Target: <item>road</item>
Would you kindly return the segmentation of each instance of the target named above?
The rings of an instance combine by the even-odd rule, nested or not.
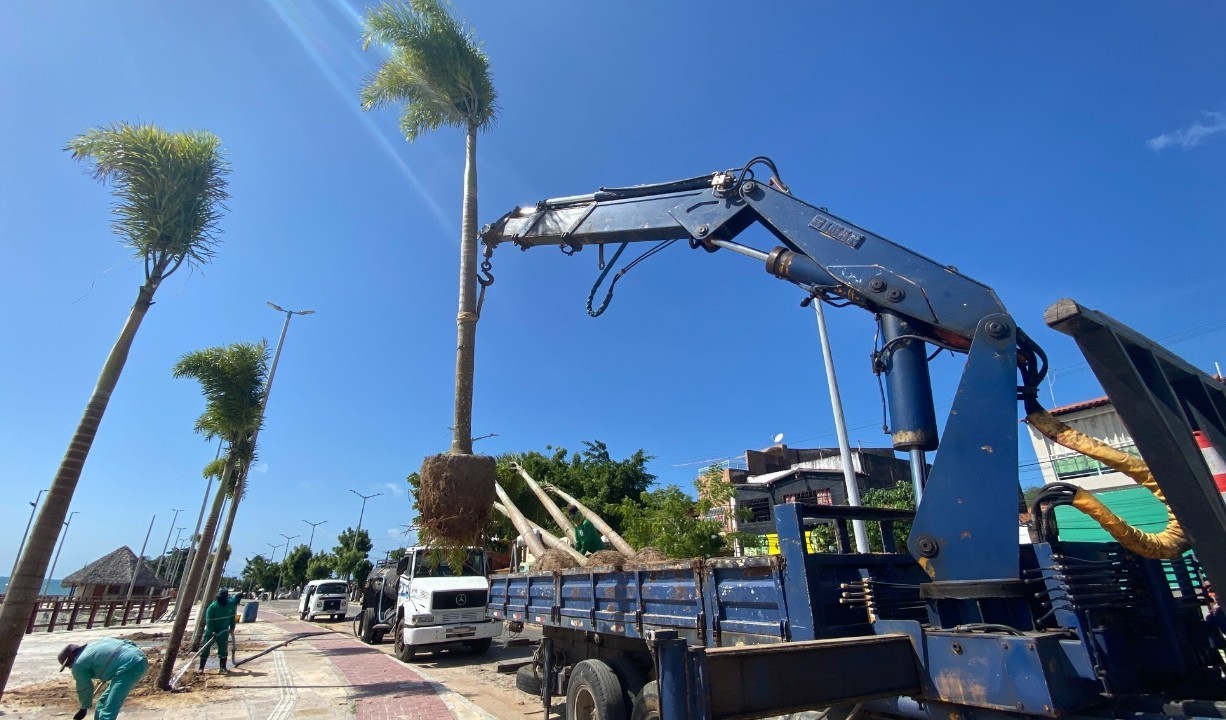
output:
[[[495,669],[498,664],[530,659],[540,634],[538,628],[529,625],[522,633],[512,634],[505,631],[485,655],[476,655],[465,648],[457,646],[420,654],[408,664],[421,674],[462,695],[500,720],[545,720],[541,701],[516,689],[514,672],[500,673]],[[297,600],[263,601],[262,608],[294,618],[298,617]],[[322,629],[347,634],[353,633],[353,621],[332,622],[321,619],[311,623]],[[371,647],[389,655],[393,655],[393,645],[389,636],[380,644]],[[350,603],[348,615],[352,617],[360,612],[360,604]],[[559,711],[562,704],[558,698],[550,718],[561,718]],[[508,643],[515,637],[529,641],[524,644]]]

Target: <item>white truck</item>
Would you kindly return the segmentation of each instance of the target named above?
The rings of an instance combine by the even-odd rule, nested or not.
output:
[[[469,548],[464,566],[457,572],[448,563],[448,551],[417,546],[408,549],[395,567],[376,569],[363,592],[362,611],[355,622],[355,634],[368,644],[380,643],[387,632],[392,631],[397,658],[407,663],[419,651],[462,643],[476,653],[484,653],[490,648],[493,638],[501,635],[502,623],[488,617],[486,608],[489,590],[487,557],[482,549]]]

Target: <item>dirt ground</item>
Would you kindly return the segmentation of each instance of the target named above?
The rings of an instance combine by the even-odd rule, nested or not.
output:
[[[188,670],[179,681],[173,693],[164,692],[157,687],[156,682],[162,663],[161,648],[145,649],[149,662],[149,669],[131,693],[129,698],[141,698],[141,707],[190,711],[191,708],[204,705],[213,695],[229,687],[226,677],[213,674],[198,675],[194,670]],[[54,680],[21,687],[6,691],[4,697],[5,704],[17,709],[36,709],[59,710],[71,715],[79,706],[74,684],[66,671],[63,676],[57,675]],[[136,632],[115,635],[119,638],[134,641],[156,641],[165,638],[165,633]],[[267,647],[267,643],[239,642],[237,646],[239,654],[259,652]],[[194,654],[185,646],[179,653],[180,662]]]

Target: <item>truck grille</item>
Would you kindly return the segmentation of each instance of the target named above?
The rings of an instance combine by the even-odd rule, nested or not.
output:
[[[436,611],[434,614],[437,622],[446,624],[449,623],[467,623],[484,622],[486,619],[486,611],[484,607],[479,607],[460,610],[456,610]]]
[[[473,590],[469,591],[445,591],[433,593],[431,609],[436,611],[441,610],[475,608],[482,611],[482,617],[484,617],[484,606],[486,605],[488,592],[484,590]]]

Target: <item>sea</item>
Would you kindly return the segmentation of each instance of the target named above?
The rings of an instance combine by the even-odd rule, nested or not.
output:
[[[61,585],[61,580],[54,579],[50,582],[45,595],[70,595],[70,588],[66,588]],[[7,589],[9,580],[9,576],[0,576],[0,594],[5,593]]]

